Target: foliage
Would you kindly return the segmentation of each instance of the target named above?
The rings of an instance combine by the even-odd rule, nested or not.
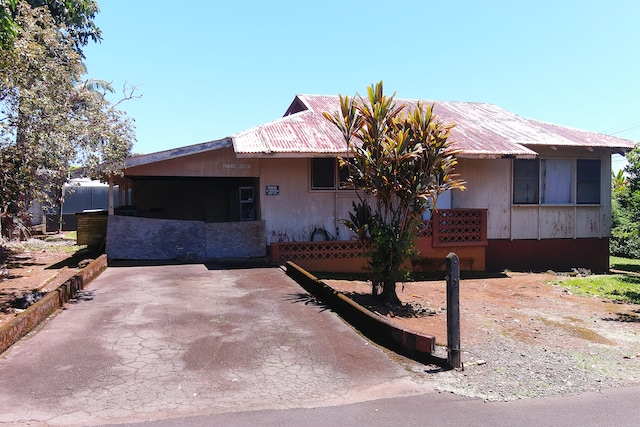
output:
[[[640,147],[637,146],[626,155],[627,164],[623,172],[612,176],[612,226],[610,244],[610,251],[612,255],[640,258]]]
[[[82,47],[87,45],[90,40],[97,42],[101,40],[101,32],[93,20],[99,11],[98,4],[95,0],[28,0],[27,3],[33,8],[46,7],[56,26],[64,31],[72,41],[75,51],[82,56]],[[0,0],[0,48],[10,48],[19,31],[20,27],[17,16],[17,6],[20,0]]]
[[[448,189],[464,189],[463,183],[455,173],[456,153],[448,139],[453,126],[438,121],[433,113],[433,107],[419,103],[412,109],[395,102],[394,96],[388,97],[383,94],[383,83],[369,86],[367,99],[359,96],[352,98],[340,96],[340,111],[324,114],[341,132],[346,142],[350,158],[340,160],[340,165],[349,169],[348,186],[356,191],[360,202],[354,203],[349,219],[344,222],[368,248],[369,261],[373,275],[373,294],[377,295],[381,285],[384,298],[390,304],[399,304],[395,288],[404,262],[415,253],[414,239],[419,228],[422,224],[422,215],[428,208],[435,208],[437,196]]]
[[[102,87],[95,81],[83,81],[82,77],[85,70],[80,55],[76,50],[73,34],[58,27],[46,8],[32,8],[23,1],[16,6],[15,21],[18,26],[18,31],[11,47],[0,52],[0,209],[4,216],[11,216],[14,220],[24,218],[29,207],[35,200],[54,204],[58,192],[67,177],[71,165],[84,166],[88,174],[97,174],[99,165],[107,164],[103,172],[117,172],[130,151],[134,137],[132,121],[119,109],[104,98],[104,92],[96,89]]]

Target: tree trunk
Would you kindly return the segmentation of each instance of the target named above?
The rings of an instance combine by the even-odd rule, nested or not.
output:
[[[394,306],[400,306],[401,302],[398,297],[396,291],[396,280],[392,277],[387,277],[384,282],[383,287],[383,299],[385,303]]]

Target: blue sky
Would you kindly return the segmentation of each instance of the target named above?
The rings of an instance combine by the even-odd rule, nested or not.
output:
[[[133,152],[146,153],[218,139],[281,117],[296,94],[344,94],[366,93],[366,87],[382,79],[386,91],[404,98],[489,102],[522,116],[640,141],[640,24],[640,2],[634,0],[582,1],[459,1],[406,0],[401,2],[370,0],[306,2],[302,1],[231,1],[99,0],[101,12],[95,21],[103,31],[103,42],[84,49],[90,77],[111,81],[118,89],[125,83],[137,85],[143,97],[122,106],[136,120],[137,138]]]

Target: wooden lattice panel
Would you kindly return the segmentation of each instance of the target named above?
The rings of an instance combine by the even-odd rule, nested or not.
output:
[[[485,229],[486,225],[486,211],[481,210],[463,209],[454,209],[450,210],[441,210],[434,215],[434,246],[449,246],[475,244],[483,244],[486,240],[486,233]]]
[[[306,260],[329,259],[336,260],[357,258],[362,256],[364,251],[362,245],[356,241],[329,241],[325,242],[298,242],[278,243],[280,261],[297,261]]]

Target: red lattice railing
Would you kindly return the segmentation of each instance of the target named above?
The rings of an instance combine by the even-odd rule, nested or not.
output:
[[[272,253],[272,257],[276,258],[280,261],[298,261],[325,259],[332,260],[351,259],[361,257],[364,251],[362,244],[354,240],[352,241],[333,241],[311,242],[282,242],[271,246],[277,246],[277,254]]]
[[[433,247],[454,246],[487,245],[487,210],[469,209],[450,209],[434,212],[433,219]]]

